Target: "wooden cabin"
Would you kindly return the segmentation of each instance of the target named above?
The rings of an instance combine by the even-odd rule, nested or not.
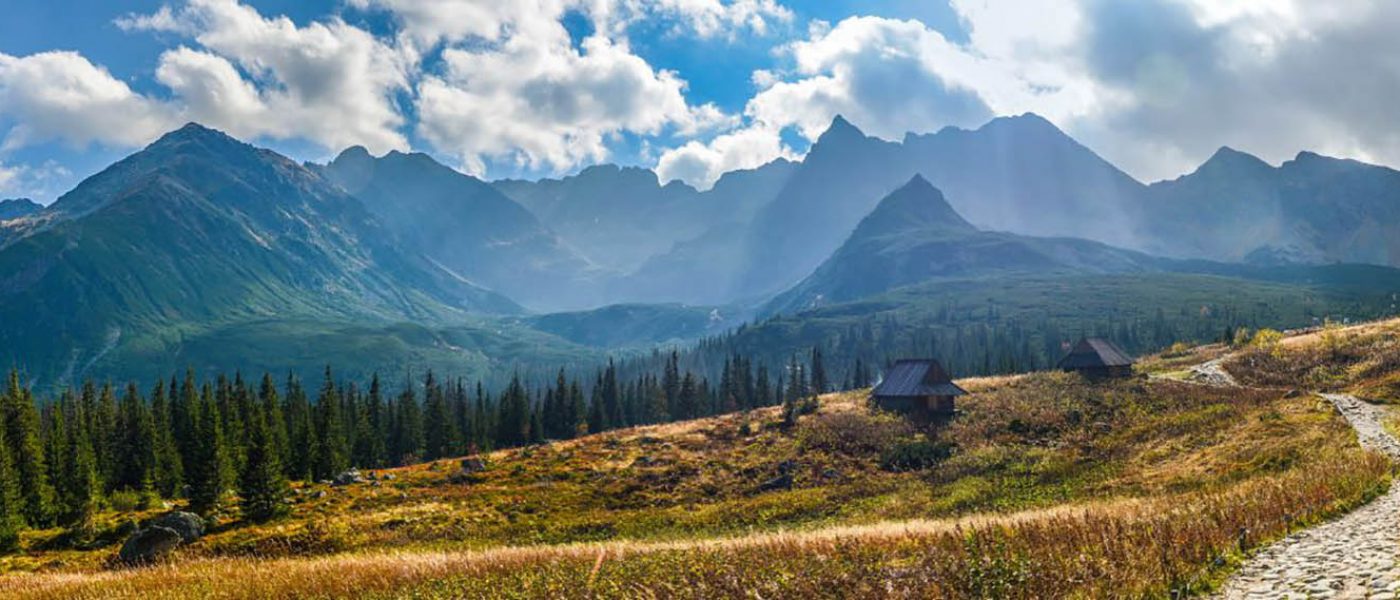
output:
[[[1077,372],[1091,379],[1107,379],[1131,377],[1134,360],[1125,352],[1110,341],[1100,338],[1083,338],[1073,346],[1067,355],[1058,362],[1057,368],[1067,372]]]
[[[907,359],[896,362],[872,392],[874,403],[881,409],[901,413],[925,420],[945,419],[956,413],[954,397],[965,395],[966,391],[956,385],[938,361],[930,359]]]

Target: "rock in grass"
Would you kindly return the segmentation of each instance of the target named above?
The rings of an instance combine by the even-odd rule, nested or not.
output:
[[[182,535],[171,528],[153,525],[132,535],[123,545],[118,555],[122,563],[133,566],[151,564],[182,544]]]
[[[331,485],[340,486],[344,486],[359,483],[366,481],[358,470],[353,468],[343,472],[336,476]]]
[[[485,461],[478,457],[469,457],[463,459],[460,461],[461,471],[468,474],[483,471],[486,469],[486,465]]]
[[[791,473],[784,473],[762,484],[758,487],[760,492],[764,492],[782,490],[788,490],[792,488],[793,484],[793,478]]]
[[[154,527],[161,527],[175,531],[180,537],[183,543],[191,543],[199,539],[205,532],[205,523],[203,519],[194,513],[179,511],[163,514],[149,524]]]

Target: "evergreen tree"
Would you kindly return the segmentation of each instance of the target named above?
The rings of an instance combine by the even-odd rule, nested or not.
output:
[[[313,446],[316,433],[313,424],[310,404],[304,389],[299,380],[293,375],[289,375],[284,409],[288,446],[283,455],[287,478],[291,480],[311,480],[313,453],[309,451]]]
[[[65,450],[63,490],[63,523],[84,537],[91,535],[94,526],[93,519],[101,501],[101,481],[98,475],[96,461],[86,424],[87,418],[83,410],[83,402],[67,402],[63,421],[69,424],[66,433],[67,446]]]
[[[821,349],[814,346],[811,352],[811,386],[810,393],[813,395],[819,395],[830,391],[829,383],[826,371],[823,363]]]
[[[287,511],[286,498],[288,488],[280,461],[280,455],[273,434],[273,425],[268,418],[266,407],[270,404],[264,400],[254,412],[248,415],[244,424],[248,437],[246,459],[240,481],[241,510],[244,518],[254,521],[264,521]],[[271,379],[264,378],[265,385]]]
[[[7,435],[7,428],[0,426],[0,553],[8,553],[18,550],[20,545],[19,532],[24,522],[24,508],[19,481],[19,473],[14,464]]]
[[[0,413],[11,456],[14,460],[13,468],[19,483],[19,491],[22,504],[21,513],[25,522],[31,526],[40,527],[50,525],[54,515],[55,492],[51,484],[50,473],[46,458],[55,456],[46,452],[46,448],[41,442],[41,424],[32,393],[27,387],[21,385],[18,370],[11,370]]]
[[[153,477],[155,490],[161,495],[168,498],[175,498],[180,492],[183,485],[182,463],[171,430],[171,411],[166,395],[164,381],[158,380],[152,392],[151,405],[154,462],[153,467]]]
[[[313,456],[312,475],[314,479],[323,480],[334,478],[348,467],[348,453],[345,448],[346,444],[343,419],[340,408],[340,401],[330,367],[326,367],[324,381],[316,403],[315,436],[311,447]]]
[[[424,458],[430,461],[449,456],[457,444],[451,411],[444,390],[434,377],[431,371],[428,371],[424,386],[425,399],[424,412],[424,437],[425,449]]]
[[[151,416],[134,383],[129,383],[119,405],[118,426],[112,437],[116,440],[112,488],[139,491],[154,491],[155,483],[156,441]]]
[[[502,395],[498,410],[499,414],[498,429],[496,441],[502,447],[520,446],[528,442],[530,426],[530,413],[528,397],[518,373],[512,379],[506,391]]]
[[[412,384],[408,381],[399,396],[395,406],[393,443],[391,460],[397,465],[409,464],[418,460],[423,454],[424,437],[421,410],[414,393]]]
[[[221,422],[212,388],[206,384],[200,398],[193,410],[196,426],[191,455],[187,464],[186,473],[190,488],[189,495],[189,506],[192,511],[202,515],[211,515],[220,509],[229,478],[230,469],[225,450]]]

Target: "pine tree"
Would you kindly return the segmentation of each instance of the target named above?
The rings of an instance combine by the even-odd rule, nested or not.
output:
[[[314,479],[323,480],[334,478],[348,467],[348,454],[344,447],[346,443],[343,420],[340,409],[340,402],[330,367],[326,367],[322,389],[317,400],[315,426],[316,433],[311,447],[313,456],[312,473]]]
[[[259,386],[258,399],[259,411],[265,421],[266,431],[274,452],[274,457],[283,470],[284,476],[287,470],[286,459],[288,452],[288,445],[287,430],[284,412],[277,388],[270,373],[264,373]]]
[[[41,441],[41,423],[31,391],[20,383],[18,371],[12,369],[3,402],[4,431],[14,463],[14,471],[18,478],[22,505],[21,514],[28,525],[39,527],[51,525],[54,515],[55,492],[51,484],[50,473],[46,458],[52,458]]]
[[[244,518],[254,521],[264,521],[286,512],[286,499],[288,488],[280,461],[280,455],[273,434],[274,428],[268,417],[266,406],[276,406],[275,402],[269,403],[264,401],[254,413],[250,414],[244,424],[248,437],[245,466],[240,478],[241,510]],[[265,377],[265,383],[271,380]]]
[[[285,400],[284,413],[287,441],[287,447],[283,455],[287,477],[291,480],[310,480],[312,473],[312,453],[308,451],[313,445],[316,432],[313,426],[310,404],[304,389],[299,380],[293,375],[289,375],[287,385],[287,395]]]
[[[20,474],[14,465],[5,427],[0,427],[0,553],[8,553],[18,550],[20,545],[19,532],[24,522],[23,514],[24,510],[19,479]]]
[[[814,346],[811,352],[811,386],[810,393],[813,395],[819,395],[830,391],[829,383],[823,362],[820,348]]]
[[[186,469],[190,487],[189,504],[191,510],[202,515],[215,514],[221,507],[230,472],[223,439],[222,428],[212,388],[206,384],[193,413],[196,423],[196,436],[193,441],[192,452]]]
[[[116,455],[113,459],[113,471],[112,488],[139,491],[153,491],[155,464],[155,435],[150,413],[135,384],[131,383],[127,387],[120,403],[117,429],[110,437],[115,438]]]
[[[183,484],[182,465],[171,430],[171,416],[169,403],[166,398],[164,381],[158,380],[151,397],[151,406],[154,462],[153,469],[153,478],[156,491],[164,497],[173,498],[179,494]]]
[[[444,391],[430,370],[426,376],[424,390],[425,395],[424,416],[424,438],[425,448],[424,459],[431,461],[450,456],[456,444],[456,437],[451,413]]]
[[[395,405],[394,429],[391,460],[396,466],[416,462],[422,455],[424,441],[423,436],[423,424],[420,407],[415,396],[411,382],[407,382]]]
[[[529,441],[530,413],[528,397],[518,373],[512,377],[511,382],[502,396],[499,407],[499,417],[496,441],[502,447],[521,446]]]
[[[70,402],[63,418],[69,425],[66,435],[67,444],[64,460],[64,492],[63,523],[85,538],[93,533],[93,520],[101,500],[101,481],[97,472],[97,466],[88,430],[86,426],[87,420],[82,401],[76,403]]]

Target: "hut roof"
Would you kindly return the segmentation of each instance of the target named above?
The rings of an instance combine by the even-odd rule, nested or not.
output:
[[[965,395],[965,391],[952,382],[950,377],[937,360],[927,359],[907,359],[898,361],[885,376],[883,380],[872,392],[874,396],[895,397],[954,396]]]
[[[1085,338],[1080,340],[1058,364],[1059,369],[1078,369],[1102,367],[1120,367],[1133,365],[1135,361],[1120,348],[1108,340],[1097,338]]]

